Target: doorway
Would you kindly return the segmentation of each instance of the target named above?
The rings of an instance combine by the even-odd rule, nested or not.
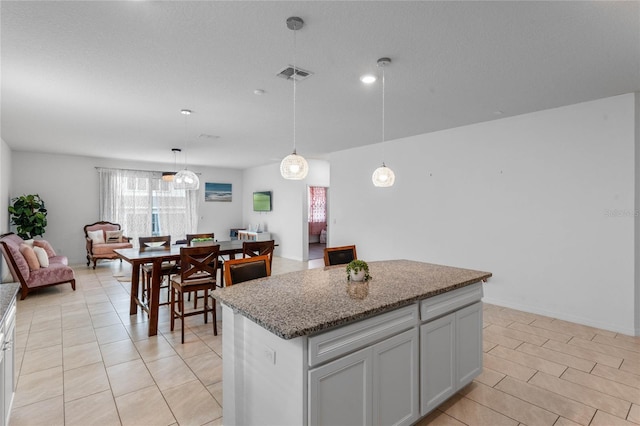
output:
[[[308,234],[308,239],[309,243],[308,252],[308,259],[310,260],[323,258],[326,245],[327,231],[327,188],[318,186],[308,186]]]

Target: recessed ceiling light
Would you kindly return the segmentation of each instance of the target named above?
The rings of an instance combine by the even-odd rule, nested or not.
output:
[[[360,79],[362,82],[366,84],[370,84],[374,83],[377,79],[375,75],[370,74],[367,74],[362,76],[361,75]]]
[[[265,93],[266,92],[262,89],[255,89],[253,93],[256,95],[264,95]]]
[[[204,133],[199,135],[199,138],[208,139],[219,139],[220,137],[220,136],[208,134],[204,134]]]
[[[185,115],[189,115],[193,112],[191,110],[187,109],[183,109],[179,112],[181,112],[181,114]]]

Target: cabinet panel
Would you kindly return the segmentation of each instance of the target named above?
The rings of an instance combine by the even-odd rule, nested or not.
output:
[[[373,347],[373,369],[374,373],[373,394],[373,424],[380,425],[409,425],[419,418],[418,390],[419,376],[419,344],[418,331],[416,327],[384,341]]]
[[[456,312],[457,379],[457,390],[471,382],[475,377],[481,373],[482,367],[482,303],[479,302]]]
[[[482,282],[478,282],[455,290],[426,299],[421,302],[420,311],[421,320],[426,321],[454,311],[464,306],[480,301],[483,294]]]
[[[372,375],[372,353],[370,349],[364,349],[317,368],[309,371],[309,425],[371,425]]]
[[[444,401],[455,392],[456,383],[455,376],[455,312],[446,316],[422,325],[420,329],[420,346],[421,410],[421,415],[425,415]]]

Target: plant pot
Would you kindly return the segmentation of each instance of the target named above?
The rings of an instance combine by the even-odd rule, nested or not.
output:
[[[356,274],[353,270],[351,271],[350,272],[350,281],[355,282],[360,282],[364,281],[365,275],[365,271],[363,270],[359,270]]]

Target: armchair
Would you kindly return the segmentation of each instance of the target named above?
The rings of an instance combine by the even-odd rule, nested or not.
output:
[[[97,261],[101,259],[115,259],[117,256],[114,249],[132,248],[133,246],[130,242],[131,238],[122,235],[120,224],[104,221],[100,221],[95,223],[84,226],[85,239],[87,255],[86,255],[88,267],[92,261],[95,270]]]

